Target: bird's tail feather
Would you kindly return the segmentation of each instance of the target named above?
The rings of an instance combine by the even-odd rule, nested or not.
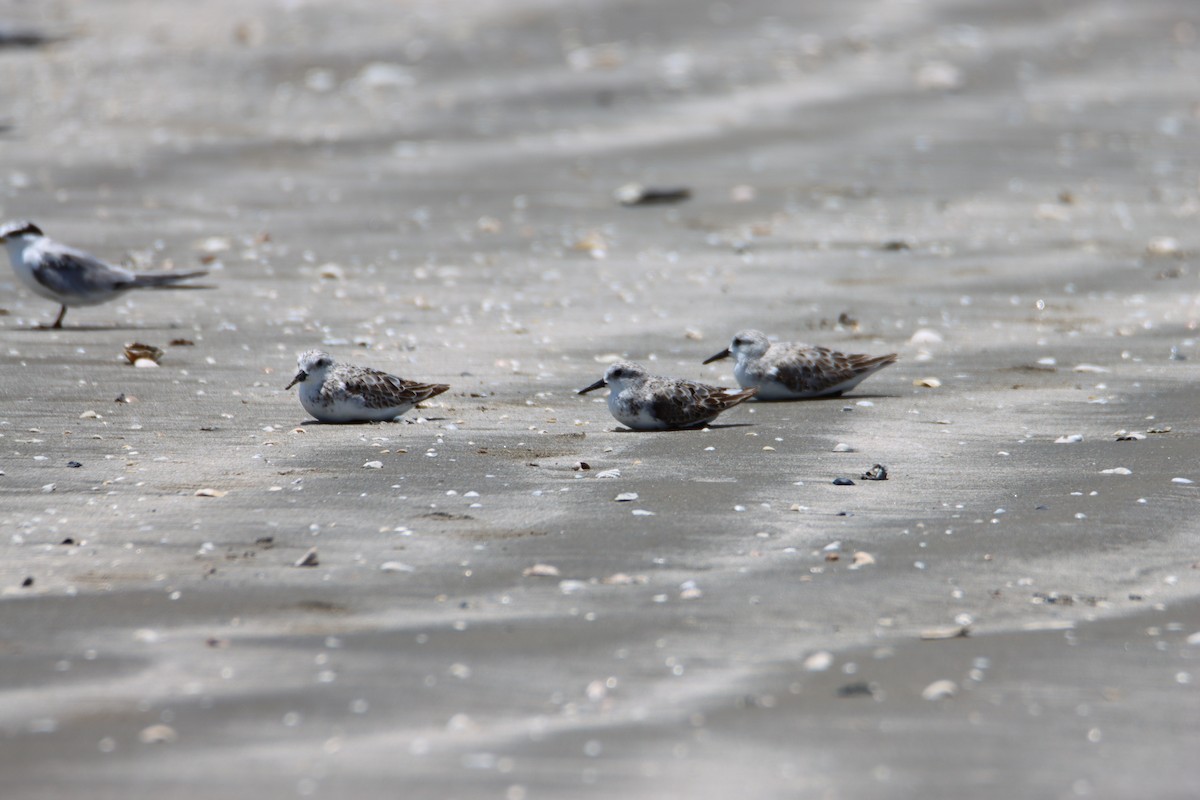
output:
[[[136,275],[134,280],[131,284],[131,288],[184,288],[188,289],[201,288],[211,288],[206,286],[190,285],[179,286],[179,282],[208,275],[208,271],[196,271],[185,273],[141,273]]]

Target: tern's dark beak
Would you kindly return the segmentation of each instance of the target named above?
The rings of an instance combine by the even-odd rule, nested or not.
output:
[[[285,387],[285,391],[288,390],[298,383],[305,381],[309,375],[305,371],[301,370],[295,376],[289,384]]]
[[[604,378],[602,378],[589,386],[578,391],[579,396],[595,390],[602,388],[607,385]]]
[[[706,364],[726,358],[731,357],[731,350],[727,348],[715,354],[704,360],[703,363]]]

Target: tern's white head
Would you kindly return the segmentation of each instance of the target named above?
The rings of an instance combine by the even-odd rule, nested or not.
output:
[[[297,384],[312,379],[320,383],[324,382],[325,371],[334,365],[334,360],[330,355],[322,351],[310,350],[301,354],[297,359],[298,372],[284,390],[288,389]]]
[[[0,243],[9,243],[23,241],[44,236],[43,232],[32,222],[25,220],[16,220],[3,224],[0,228]]]

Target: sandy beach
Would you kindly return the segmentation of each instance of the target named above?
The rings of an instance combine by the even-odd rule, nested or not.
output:
[[[1200,145],[1200,8],[1185,0],[967,3],[870,0],[838,4],[653,2],[216,0],[202,4],[61,1],[0,5],[0,29],[48,37],[0,37],[0,220],[33,219],[51,237],[138,269],[210,270],[205,291],[143,292],[68,313],[63,330],[38,330],[58,312],[0,264],[0,767],[4,800],[323,797],[486,798],[1196,798],[1200,789],[1200,409]],[[733,362],[702,363],[743,327],[852,352],[901,356],[843,398],[739,405],[706,430],[635,434],[615,423],[600,392],[577,396],[615,360],[634,360],[659,373],[733,387]],[[326,425],[310,420],[286,384],[309,349],[452,389],[394,424]],[[629,184],[691,191],[682,202],[623,206],[614,194]],[[158,368],[133,368],[122,354],[130,341],[164,349]],[[886,482],[859,478],[880,463]]]

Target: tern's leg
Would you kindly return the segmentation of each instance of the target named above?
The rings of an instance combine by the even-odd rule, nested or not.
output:
[[[63,321],[67,309],[67,305],[62,305],[61,309],[54,323],[50,327],[53,329],[61,329],[63,326]]]

